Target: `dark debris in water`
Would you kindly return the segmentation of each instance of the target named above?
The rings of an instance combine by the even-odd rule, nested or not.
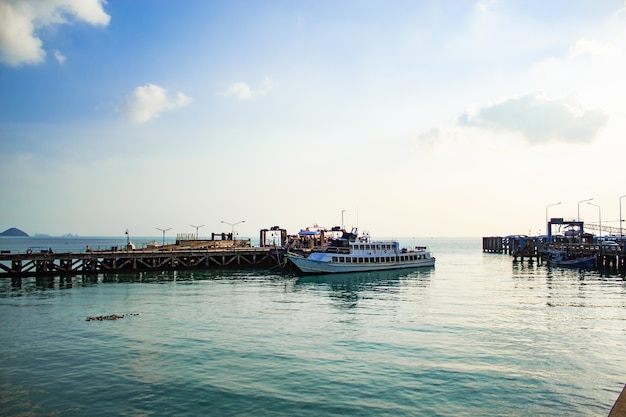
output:
[[[91,316],[86,319],[86,321],[95,321],[114,320],[122,319],[126,316],[124,314],[120,315],[114,314],[109,315]],[[127,314],[127,316],[138,316],[138,314],[136,313],[129,313],[131,314]]]

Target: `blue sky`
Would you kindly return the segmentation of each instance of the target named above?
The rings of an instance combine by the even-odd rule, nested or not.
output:
[[[0,219],[0,230],[15,226],[31,234],[122,235],[127,228],[136,236],[161,235],[157,228],[172,228],[169,234],[196,232],[190,225],[204,225],[199,235],[231,230],[220,221],[235,223],[241,236],[257,236],[259,229],[279,224],[293,233],[314,223],[329,227],[340,224],[342,209],[346,227],[356,225],[376,236],[474,236],[545,232],[545,216],[576,218],[579,210],[584,221],[618,227],[620,196],[626,194],[625,156],[626,152],[626,4],[623,0],[581,1],[198,1],[0,0]],[[595,206],[577,202],[590,198]]]

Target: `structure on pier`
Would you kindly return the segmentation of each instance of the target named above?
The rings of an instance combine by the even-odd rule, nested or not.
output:
[[[550,251],[561,251],[565,253],[568,259],[574,259],[586,257],[595,257],[595,268],[602,271],[615,272],[626,275],[626,243],[623,239],[614,237],[620,244],[613,246],[604,245],[603,242],[610,239],[606,237],[596,238],[592,235],[584,232],[584,226],[583,222],[573,220],[569,221],[561,218],[551,218],[547,225],[548,234],[544,236],[538,236],[534,237],[522,235],[513,235],[502,237],[497,236],[483,237],[483,252],[490,253],[502,253],[511,255],[515,261],[527,259],[531,261],[535,259],[539,262],[547,260]],[[554,234],[553,228],[558,228],[559,234]]]

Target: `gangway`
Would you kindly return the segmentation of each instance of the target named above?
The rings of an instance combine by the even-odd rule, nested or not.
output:
[[[586,223],[585,224],[585,228],[588,229],[603,232],[607,233],[605,234],[620,236],[620,229],[619,227],[609,226],[602,225],[601,228],[598,224]],[[622,229],[622,233],[626,233],[626,229]]]

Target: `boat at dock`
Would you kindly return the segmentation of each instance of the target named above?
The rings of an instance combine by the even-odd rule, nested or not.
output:
[[[546,253],[546,260],[549,265],[554,266],[576,268],[593,268],[595,265],[595,256],[584,256],[582,255],[576,256],[563,250],[559,250],[549,249]]]
[[[342,237],[330,239],[328,244],[306,255],[299,253],[288,252],[285,256],[291,262],[303,273],[315,273],[319,274],[375,271],[425,267],[434,267],[436,258],[432,256],[429,250],[426,246],[417,246],[411,249],[401,248],[398,240],[389,240],[371,241],[368,233],[358,236],[357,229],[353,228],[351,232],[343,231]]]

